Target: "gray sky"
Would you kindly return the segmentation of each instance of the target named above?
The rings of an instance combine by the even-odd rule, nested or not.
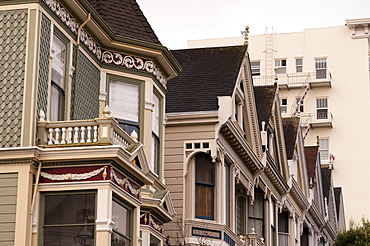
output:
[[[187,40],[232,37],[241,36],[240,32],[248,25],[250,28],[250,35],[254,35],[263,34],[267,27],[277,33],[298,32],[308,28],[314,28],[345,25],[345,20],[355,18],[370,18],[370,0],[252,0],[137,0],[143,12],[162,43],[164,45],[171,49],[187,48]]]

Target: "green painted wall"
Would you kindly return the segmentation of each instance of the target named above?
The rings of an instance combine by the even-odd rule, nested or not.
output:
[[[0,245],[14,245],[15,229],[16,211],[17,193],[18,173],[0,173]]]
[[[72,84],[71,113],[71,119],[75,120],[90,119],[97,118],[99,115],[99,101],[100,79],[100,72],[87,58],[83,53],[79,51],[77,56],[77,60],[75,60],[76,52],[74,52],[74,59],[73,64],[76,68],[76,72],[74,76]]]
[[[40,36],[39,59],[39,70],[38,87],[37,110],[36,115],[37,113],[37,120],[39,120],[39,116],[40,110],[43,110],[47,116],[47,110],[48,88],[49,67],[50,45],[50,41],[51,23],[49,19],[44,15],[42,15],[41,26]]]
[[[25,69],[27,26],[27,10],[14,10],[10,11],[1,11],[0,14],[0,147],[19,147],[21,140],[22,112]]]

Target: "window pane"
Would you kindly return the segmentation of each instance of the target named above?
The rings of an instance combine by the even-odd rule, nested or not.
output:
[[[114,81],[110,81],[109,98],[109,106],[113,117],[138,123],[139,117],[139,85],[121,82],[122,81]]]
[[[59,38],[59,37],[54,34],[53,37],[52,49],[54,52],[52,62],[52,81],[56,83],[60,87],[63,89],[65,88],[65,68],[66,48],[66,44],[62,42]]]
[[[214,181],[215,165],[211,162],[211,158],[209,155],[205,154],[201,153],[203,154],[198,154],[196,157],[196,182],[210,184],[214,185]]]
[[[153,95],[153,101],[154,107],[153,105],[152,120],[152,131],[158,136],[159,136],[159,132],[160,118],[160,101],[158,97],[154,94]]]
[[[113,230],[120,233],[121,234],[128,237],[130,236],[131,215],[131,211],[130,211],[126,208],[120,204],[113,200],[112,205],[112,221],[115,223],[113,227]]]
[[[280,232],[289,233],[289,216],[287,211],[283,211],[283,212],[278,214],[278,231]]]
[[[44,227],[43,240],[43,245],[48,246],[64,246],[68,245],[79,246],[84,245],[79,243],[85,243],[85,245],[94,245],[94,226],[64,226],[60,227]]]
[[[212,219],[213,217],[213,191],[214,187],[212,186],[203,185],[199,184],[196,184],[195,191],[195,199],[196,197],[195,206],[195,213],[197,217],[203,217]]]
[[[62,195],[45,195],[45,212],[44,225],[51,225],[74,224],[95,223],[95,194],[91,193],[91,194]]]

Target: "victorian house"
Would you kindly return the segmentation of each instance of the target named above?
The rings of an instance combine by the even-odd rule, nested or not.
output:
[[[168,88],[166,111],[165,176],[177,215],[173,221],[165,226],[165,234],[171,239],[170,244],[243,245],[277,245],[281,246],[296,245],[332,245],[336,231],[325,222],[324,196],[322,190],[316,192],[318,206],[314,205],[307,167],[301,126],[298,118],[282,120],[277,85],[267,86],[253,86],[250,63],[246,45],[238,46],[199,48],[172,51],[182,68],[182,73],[170,81]],[[319,182],[315,189],[322,189]]]
[[[164,245],[163,225],[171,220],[175,214],[169,192],[165,185],[164,174],[164,109],[168,80],[180,73],[180,68],[173,56],[158,40],[136,2],[132,0],[117,1],[113,0],[19,0],[21,1],[0,1],[0,89],[2,93],[0,103],[0,245]]]

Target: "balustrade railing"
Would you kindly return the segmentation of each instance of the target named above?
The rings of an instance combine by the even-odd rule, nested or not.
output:
[[[136,143],[137,135],[133,134],[129,135],[120,127],[115,119],[111,118],[95,118],[97,119],[86,120],[64,121],[57,121],[53,122],[41,121],[38,122],[38,129],[39,145],[56,146],[60,147],[74,145],[89,145],[87,144],[105,145],[110,144],[115,145],[119,145],[126,149],[131,144]]]
[[[245,236],[241,236],[241,240],[242,239],[247,241],[244,241],[244,244],[250,246],[266,246],[266,245],[263,238],[259,238],[254,228],[251,228],[251,232],[247,235]]]

